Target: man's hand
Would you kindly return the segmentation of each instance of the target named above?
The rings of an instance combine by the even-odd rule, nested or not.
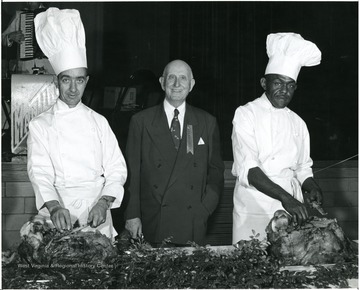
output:
[[[102,199],[100,199],[94,206],[91,210],[88,216],[88,220],[87,221],[90,226],[94,228],[97,227],[102,224],[106,221],[106,216],[108,208],[109,208],[106,200]]]
[[[322,205],[322,191],[318,189],[314,188],[309,191],[305,192],[305,194],[304,194],[306,202],[310,204],[310,203],[315,202],[320,205]]]
[[[16,31],[9,33],[7,36],[9,40],[20,44],[25,38],[24,39],[24,34],[20,31]]]
[[[288,211],[292,216],[295,222],[300,225],[304,223],[309,217],[306,206],[302,203],[297,200],[288,193],[281,187],[277,184],[270,180],[265,174],[258,166],[253,168],[249,169],[248,176],[249,184],[253,185],[257,189],[272,198],[279,200],[286,211]]]
[[[127,220],[126,219],[125,228],[125,229],[129,231],[131,236],[133,239],[137,239],[140,237],[142,237],[142,224],[140,218],[135,218]]]
[[[310,177],[303,182],[302,188],[304,193],[304,198],[306,202],[310,204],[310,203],[315,202],[320,205],[322,205],[323,197],[322,191],[315,181],[314,178]]]
[[[300,225],[304,224],[308,219],[309,217],[307,209],[305,205],[290,195],[285,195],[282,199],[281,201],[284,208],[292,217],[295,223],[299,224]]]
[[[50,214],[50,218],[57,230],[58,230],[63,233],[63,230],[70,230],[73,228],[72,227],[69,210],[68,210],[60,205],[58,201],[50,201],[45,203],[45,205],[48,209]]]

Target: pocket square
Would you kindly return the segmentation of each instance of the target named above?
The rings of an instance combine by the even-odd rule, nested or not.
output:
[[[205,143],[201,137],[200,138],[198,144],[199,145],[204,145]]]

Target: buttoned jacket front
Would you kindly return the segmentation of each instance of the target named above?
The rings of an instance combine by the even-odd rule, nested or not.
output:
[[[27,143],[28,153],[28,173],[35,192],[36,204],[40,214],[49,216],[48,210],[44,207],[44,203],[53,200],[57,200],[70,211],[72,222],[86,223],[88,214],[92,207],[102,195],[116,197],[112,207],[119,207],[123,197],[123,186],[126,180],[127,174],[126,164],[115,137],[106,119],[80,102],[76,107],[70,108],[63,102],[59,98],[53,107],[33,119],[29,125],[29,134]],[[108,211],[107,222],[97,229],[113,238],[116,234],[112,226],[110,211]]]
[[[175,243],[184,244],[188,242],[196,242],[200,244],[204,242],[208,217],[216,209],[223,186],[224,165],[220,153],[220,140],[216,119],[205,111],[198,109],[187,104],[179,152],[175,149],[164,110],[162,104],[137,113],[133,116],[130,124],[126,155],[129,172],[128,186],[129,202],[126,212],[126,218],[129,219],[137,217],[141,218],[144,236],[148,241],[160,243],[165,239],[172,237],[171,241]]]
[[[288,108],[278,109],[273,107],[264,93],[260,98],[237,108],[233,121],[233,129],[232,138],[234,161],[232,172],[236,179],[234,194],[233,229],[233,244],[242,239],[250,239],[253,230],[261,235],[261,238],[265,237],[265,227],[276,210],[283,209],[280,201],[273,199],[259,191],[248,182],[248,173],[251,168],[258,167],[265,173],[270,180],[279,185],[290,194],[300,201],[303,201],[301,186],[306,179],[313,176],[311,167],[312,163],[310,156],[310,145],[309,134],[305,122],[295,113]]]

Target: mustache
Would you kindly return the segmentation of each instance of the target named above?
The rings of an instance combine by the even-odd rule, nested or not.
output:
[[[278,93],[273,95],[276,97],[280,97],[287,98],[291,97],[290,94],[286,93],[287,94],[282,93]]]

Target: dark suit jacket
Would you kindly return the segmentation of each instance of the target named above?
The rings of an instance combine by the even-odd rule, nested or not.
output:
[[[161,243],[164,239],[172,237],[171,242],[181,244],[185,244],[189,241],[202,245],[205,237],[208,217],[216,208],[223,189],[224,179],[224,164],[221,157],[220,142],[218,126],[215,118],[207,112],[191,106],[187,103],[180,149],[176,152],[162,103],[135,114],[131,119],[126,150],[126,157],[128,165],[128,176],[127,191],[129,202],[126,211],[126,219],[141,218],[144,237],[148,242]],[[187,152],[188,136],[188,125],[192,126],[194,154]]]

